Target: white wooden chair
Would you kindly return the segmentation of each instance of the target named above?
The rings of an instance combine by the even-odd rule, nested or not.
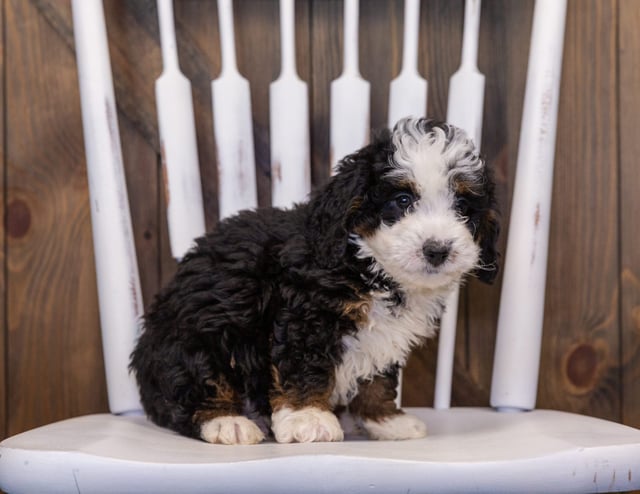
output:
[[[566,3],[560,0],[538,0],[536,4],[516,186],[506,264],[492,392],[492,408],[449,408],[447,393],[440,400],[440,410],[424,408],[410,410],[428,423],[429,435],[425,439],[394,442],[363,441],[349,435],[343,443],[283,444],[269,442],[252,446],[220,446],[189,439],[151,424],[141,413],[135,384],[128,374],[126,362],[134,341],[141,305],[139,286],[126,197],[102,7],[100,0],[78,0],[73,3],[88,165],[102,324],[111,413],[72,418],[11,437],[0,443],[0,488],[10,493],[59,492],[204,492],[236,493],[253,492],[294,493],[304,492],[566,492],[625,491],[640,489],[640,430],[594,418],[557,411],[533,410],[536,394],[548,228],[548,210],[555,135],[559,75]],[[536,165],[549,187],[527,188],[527,176],[535,150]],[[528,241],[534,230],[520,220],[539,203],[538,242]],[[536,244],[538,264],[521,263],[520,255],[530,261],[532,244]],[[518,312],[509,311],[509,297],[519,297]],[[467,0],[467,11],[479,7],[479,1]],[[108,235],[109,256],[101,255]],[[528,298],[517,295],[525,288]]]

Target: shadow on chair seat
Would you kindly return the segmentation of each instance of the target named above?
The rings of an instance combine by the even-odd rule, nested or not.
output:
[[[452,492],[470,491],[499,492],[590,492],[640,489],[640,430],[585,416],[545,410],[509,414],[481,408],[459,408],[441,411],[422,409],[407,409],[428,423],[429,433],[426,439],[394,442],[363,441],[349,438],[343,443],[279,444],[268,442],[253,446],[229,446],[213,445],[183,437],[153,425],[141,416],[90,415],[56,423],[9,438],[0,444],[0,486],[8,492],[149,492],[160,493],[191,492],[248,492],[299,493],[302,485],[312,492]]]

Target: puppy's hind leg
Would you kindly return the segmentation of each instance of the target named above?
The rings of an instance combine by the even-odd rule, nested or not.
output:
[[[393,367],[384,374],[376,376],[371,380],[361,382],[356,396],[349,405],[349,410],[359,421],[372,439],[387,440],[418,439],[427,435],[426,425],[418,418],[413,415],[405,413],[395,405],[397,382],[397,367]]]
[[[215,389],[215,394],[207,399],[193,415],[193,423],[200,427],[200,437],[210,443],[232,445],[241,444],[245,445],[260,443],[265,437],[262,431],[255,422],[241,414],[240,401],[235,391],[224,378],[220,377],[216,380],[207,381],[207,385]]]

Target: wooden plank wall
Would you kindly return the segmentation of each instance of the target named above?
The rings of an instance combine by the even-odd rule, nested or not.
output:
[[[6,340],[7,336],[6,325],[6,282],[5,278],[6,270],[4,267],[6,265],[5,248],[5,229],[2,221],[0,224],[0,260],[3,268],[0,272],[0,323],[2,326],[0,329],[0,437],[4,437],[7,432],[7,419],[8,411],[6,386],[7,380],[5,356],[7,355],[7,349]],[[6,163],[5,148],[5,118],[0,119],[0,158],[4,168]],[[5,218],[5,176],[3,172],[0,176],[0,210],[1,218]],[[4,37],[0,37],[0,73],[4,74],[5,52]],[[5,107],[4,97],[0,99],[0,114],[4,115]],[[0,8],[0,25],[4,26],[4,8]],[[4,94],[4,77],[0,79],[0,94]],[[4,7],[3,2],[0,7]]]
[[[1,0],[0,90],[0,149],[3,171],[0,178],[2,224],[0,286],[0,433],[4,437],[60,418],[108,410],[100,339],[86,177],[70,5],[68,0]],[[640,170],[636,164],[640,143],[636,135],[640,122],[640,2],[636,0],[570,0],[568,12],[559,123],[545,327],[538,405],[594,415],[640,427],[640,255],[636,246],[640,243]],[[105,6],[124,157],[145,301],[176,268],[169,255],[160,172],[153,84],[161,69],[155,1],[105,0]],[[479,64],[487,79],[482,150],[494,168],[505,223],[500,246],[504,248],[519,134],[533,1],[484,0],[481,25]],[[318,187],[328,179],[329,82],[341,72],[342,0],[297,0],[296,35],[299,73],[310,85],[313,182]],[[193,84],[199,150],[208,227],[217,222],[215,155],[211,116],[210,81],[218,75],[220,64],[216,3],[212,0],[183,0],[174,3],[182,68]],[[260,205],[270,203],[268,85],[279,73],[278,3],[274,0],[235,1],[239,67],[251,83]],[[500,280],[490,288],[472,280],[462,293],[453,400],[458,405],[488,404]],[[371,125],[378,128],[386,123],[388,83],[400,71],[403,3],[392,0],[361,1],[360,63],[362,75],[372,83]],[[429,81],[429,116],[445,118],[449,79],[460,59],[463,0],[422,0],[419,69]],[[405,375],[405,405],[428,405],[432,401],[435,343],[413,354]]]
[[[640,171],[637,162],[640,155],[640,141],[637,136],[637,130],[640,125],[640,99],[638,95],[640,84],[640,33],[637,28],[640,23],[640,6],[635,0],[621,0],[618,13],[619,23],[619,86],[620,158],[620,216],[619,220],[620,230],[621,315],[622,413],[622,421],[638,426],[640,422],[640,353],[640,252],[638,248],[638,239],[640,239],[640,195],[638,189]]]

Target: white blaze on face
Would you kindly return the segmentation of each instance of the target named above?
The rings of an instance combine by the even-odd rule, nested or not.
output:
[[[397,125],[393,135],[394,155],[389,159],[390,171],[385,171],[377,190],[371,193],[380,221],[375,230],[363,230],[351,239],[359,247],[358,257],[371,260],[370,270],[389,276],[403,295],[402,301],[394,305],[391,289],[372,292],[366,320],[359,323],[357,334],[343,336],[344,355],[335,372],[335,385],[331,399],[333,404],[347,404],[358,391],[358,383],[381,373],[394,364],[404,365],[410,350],[426,338],[433,336],[447,296],[463,276],[478,265],[480,252],[467,223],[468,219],[458,212],[456,194],[482,194],[484,166],[464,132],[452,127],[425,128],[424,121],[404,120]],[[367,428],[373,437],[386,438],[415,437],[408,434],[425,434],[415,423],[394,422],[380,428]],[[468,207],[460,203],[459,209],[467,214]]]
[[[420,198],[407,214],[391,225],[382,224],[373,234],[359,239],[360,256],[375,258],[377,269],[382,269],[403,287],[438,289],[458,282],[464,274],[476,267],[480,250],[466,224],[466,219],[459,216],[455,209],[454,177],[461,176],[466,181],[480,180],[483,165],[474,152],[473,144],[460,130],[454,129],[448,140],[444,130],[437,127],[426,134],[410,122],[399,126],[392,137],[396,150],[393,156],[395,168],[386,177],[390,179],[410,183]],[[448,256],[441,265],[434,266],[428,262],[423,251],[426,242],[433,242],[450,247]]]

